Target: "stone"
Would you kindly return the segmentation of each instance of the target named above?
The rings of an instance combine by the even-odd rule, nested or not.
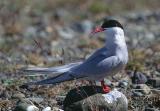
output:
[[[156,88],[159,87],[160,87],[160,78],[150,78],[147,83],[148,84],[149,84]]]
[[[53,107],[53,111],[65,111],[61,109],[60,109],[57,107]]]
[[[110,86],[112,85],[112,82],[108,79],[105,78],[104,81],[105,85]]]
[[[57,95],[56,100],[59,105],[62,105],[64,100],[65,100],[65,97],[67,96],[58,96]]]
[[[151,89],[145,84],[138,84],[136,87],[137,91],[142,93],[145,94],[149,94],[151,91]]]
[[[17,103],[16,107],[15,107],[14,111],[39,111],[39,108],[34,105],[31,101],[24,99],[20,99]]]
[[[133,91],[133,96],[140,97],[144,95],[140,92],[134,91]]]
[[[116,90],[111,91],[108,93],[104,93],[102,89],[102,87],[98,86],[83,86],[70,90],[72,91],[69,91],[63,103],[64,109],[66,111],[86,111],[101,110],[108,110],[106,111],[110,110],[123,111],[127,111],[128,109],[128,101],[124,94],[120,92],[115,89]]]
[[[93,24],[90,20],[85,20],[81,22],[76,22],[71,25],[71,27],[74,31],[79,33],[82,34],[86,34],[88,36],[91,32],[93,28],[94,25]]]
[[[65,39],[71,39],[75,37],[75,33],[74,32],[71,28],[67,27],[63,27],[57,26],[56,28],[59,35],[61,37]]]
[[[158,109],[152,108],[145,108],[145,111],[160,111]]]
[[[40,103],[44,101],[44,99],[40,97],[32,97],[28,98],[25,98],[31,101],[36,103]]]
[[[35,27],[29,26],[31,27],[27,27],[24,34],[25,37],[35,37],[37,34],[37,29]]]
[[[132,83],[137,84],[143,84],[147,82],[147,78],[143,73],[139,72],[133,72],[133,76],[131,77]]]
[[[17,106],[16,107],[14,110],[15,111],[39,111],[39,107],[38,109],[35,105],[24,104],[26,103],[22,103]]]
[[[128,81],[127,80],[123,80],[119,82],[118,86],[124,88],[126,88],[128,85]]]
[[[51,111],[51,107],[46,107],[41,111]]]
[[[16,99],[20,99],[25,98],[25,95],[22,93],[16,93],[12,95],[12,98]]]
[[[82,26],[85,34],[90,34],[92,30],[94,25],[93,24],[90,20],[85,20],[82,22]]]

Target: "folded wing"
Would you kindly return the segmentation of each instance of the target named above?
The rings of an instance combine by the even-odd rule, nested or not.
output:
[[[74,74],[69,73],[71,72],[66,72],[64,73],[63,73],[55,77],[53,77],[43,80],[32,82],[26,83],[26,85],[41,85],[50,84],[54,85],[58,83],[65,82],[63,81],[68,81],[76,79],[85,78],[84,76],[80,77],[81,76],[76,76],[75,78]]]
[[[34,74],[32,73],[37,74],[50,74],[59,73],[63,73],[68,71],[72,68],[81,64],[83,62],[78,62],[74,63],[71,63],[66,65],[54,67],[47,68],[35,67],[25,69],[21,69],[21,71],[30,73],[31,75],[31,73]]]

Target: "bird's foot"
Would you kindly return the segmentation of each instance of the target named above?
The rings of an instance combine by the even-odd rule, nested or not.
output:
[[[106,86],[102,86],[103,90],[105,93],[109,93],[110,91],[110,87],[109,87],[105,85]]]
[[[102,79],[101,84],[102,88],[105,93],[109,93],[111,89],[110,88],[109,86],[105,85],[104,79],[103,81]]]

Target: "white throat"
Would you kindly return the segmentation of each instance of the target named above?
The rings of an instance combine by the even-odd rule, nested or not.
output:
[[[105,31],[106,35],[106,42],[105,46],[109,51],[111,55],[117,55],[119,58],[120,59],[125,63],[123,64],[126,64],[128,60],[128,52],[127,47],[124,36],[124,32],[121,28],[115,27],[114,28],[110,28]]]
[[[106,39],[106,44],[104,44],[108,47],[112,46],[111,47],[114,45],[123,46],[125,45],[126,46],[125,38],[124,37],[124,32],[121,28],[117,27],[112,27],[114,28],[109,28],[105,31]]]

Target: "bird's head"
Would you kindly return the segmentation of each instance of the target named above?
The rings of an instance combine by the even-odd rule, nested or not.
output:
[[[101,32],[105,32],[109,31],[110,32],[114,32],[116,27],[117,28],[120,30],[123,30],[123,26],[116,20],[104,20],[104,21],[101,26],[95,28],[91,33],[94,34]]]

